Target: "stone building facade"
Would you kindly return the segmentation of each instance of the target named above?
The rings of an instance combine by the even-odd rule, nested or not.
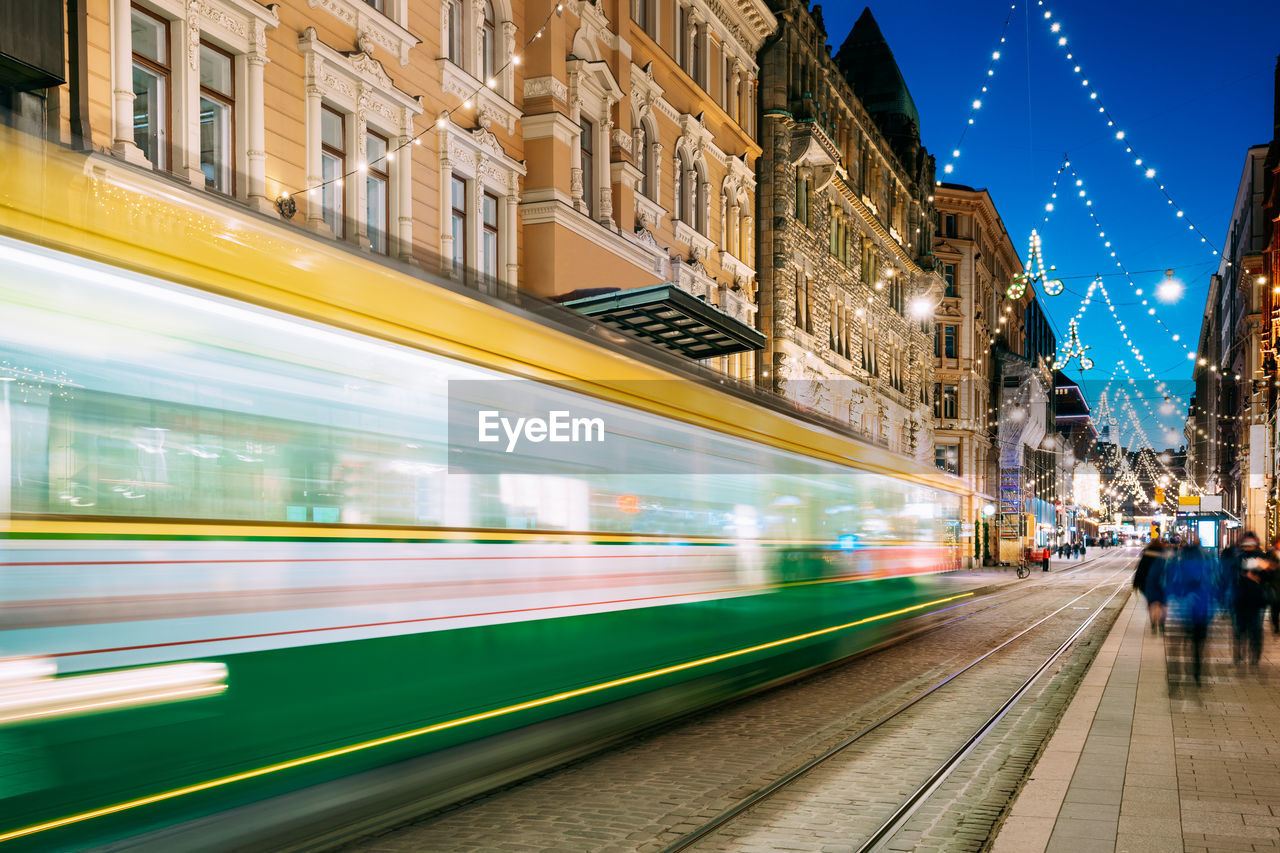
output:
[[[865,12],[836,56],[831,57],[820,9],[796,0],[769,0],[780,30],[760,54],[761,93],[759,187],[761,199],[759,327],[767,337],[760,382],[804,406],[834,416],[878,443],[924,462],[933,461],[932,360],[933,306],[942,289],[932,256],[934,160],[920,145],[918,115],[871,13]]]

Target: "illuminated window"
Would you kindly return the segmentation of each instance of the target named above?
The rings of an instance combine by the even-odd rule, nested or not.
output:
[[[171,77],[168,22],[144,10],[133,6],[131,22],[132,48],[133,53],[132,76],[134,98],[133,115],[133,141],[155,169],[167,169],[169,164],[168,135],[168,118]]]
[[[952,444],[940,444],[935,446],[935,464],[937,468],[952,474],[959,474],[959,449],[958,445]]]
[[[200,46],[200,60],[199,64],[200,86],[199,110],[200,120],[200,161],[206,188],[228,194],[233,193],[234,133],[234,111],[235,107],[234,64],[231,55],[203,41]]]
[[[330,228],[335,237],[342,238],[344,234],[343,212],[344,178],[346,171],[346,155],[345,142],[346,138],[345,115],[326,105],[322,105],[321,111],[321,203],[324,221]]]
[[[366,215],[367,235],[372,251],[384,254],[388,252],[388,224],[390,216],[389,171],[389,150],[387,137],[371,131],[366,134]]]

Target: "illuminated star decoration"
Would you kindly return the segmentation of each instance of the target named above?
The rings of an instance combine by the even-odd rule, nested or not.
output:
[[[1085,353],[1090,347],[1083,345],[1079,338],[1077,320],[1073,318],[1070,322],[1068,340],[1064,345],[1061,354],[1054,360],[1053,369],[1059,370],[1065,367],[1074,358],[1079,358],[1081,370],[1093,369],[1094,363]]]
[[[1024,271],[1015,275],[1008,291],[1009,298],[1016,300],[1022,298],[1028,284],[1034,285],[1039,282],[1044,293],[1049,296],[1055,296],[1063,293],[1064,285],[1061,280],[1048,278],[1041,253],[1041,239],[1037,231],[1033,229],[1030,236],[1028,256]],[[1051,265],[1047,272],[1056,272],[1056,267]]]

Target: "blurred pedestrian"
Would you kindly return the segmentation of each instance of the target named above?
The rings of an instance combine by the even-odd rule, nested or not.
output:
[[[1191,649],[1192,673],[1197,686],[1201,686],[1203,651],[1213,614],[1216,610],[1218,597],[1213,566],[1196,540],[1190,540],[1177,551],[1177,557],[1168,564],[1168,597],[1173,602],[1176,616],[1184,623]]]
[[[1233,658],[1236,663],[1242,663],[1247,652],[1250,664],[1256,666],[1260,661],[1262,646],[1262,614],[1266,601],[1263,583],[1268,566],[1267,555],[1262,551],[1257,535],[1248,530],[1241,537],[1237,546],[1228,549],[1223,558],[1223,572],[1232,585],[1232,607],[1234,626]]]
[[[1080,547],[1080,556],[1083,558],[1086,554],[1087,543],[1082,540]]]
[[[1167,560],[1166,548],[1162,540],[1157,536],[1152,538],[1140,557],[1133,581],[1134,587],[1140,591],[1147,600],[1150,620],[1153,634],[1164,631],[1166,614],[1165,571]]]
[[[1280,538],[1278,538],[1269,552],[1269,569],[1265,591],[1270,612],[1270,620],[1274,635],[1280,635]]]

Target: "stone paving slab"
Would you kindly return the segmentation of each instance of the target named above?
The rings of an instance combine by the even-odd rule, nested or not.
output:
[[[1214,623],[1207,646],[1204,684],[1198,687],[1189,675],[1188,647],[1174,624],[1164,636],[1150,633],[1142,600],[1135,597],[1125,607],[990,848],[993,853],[1035,853],[1039,851],[1142,853],[1280,850],[1280,638],[1266,634],[1262,664],[1257,669],[1232,662],[1230,626],[1222,615]]]

